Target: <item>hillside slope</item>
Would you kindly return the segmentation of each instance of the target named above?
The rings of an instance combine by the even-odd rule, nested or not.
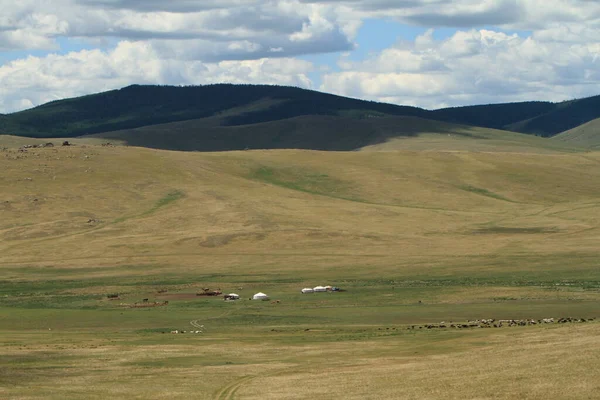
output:
[[[354,152],[258,151],[218,153],[182,153],[127,147],[81,147],[36,149],[23,153],[15,150],[3,151],[0,163],[3,173],[0,182],[0,265],[51,263],[96,266],[118,262],[159,264],[179,268],[196,265],[202,257],[205,270],[217,272],[221,268],[234,268],[243,258],[250,262],[253,254],[270,255],[280,268],[297,268],[302,261],[296,255],[328,255],[317,264],[339,257],[346,264],[348,254],[377,256],[371,261],[388,269],[396,265],[385,257],[418,258],[426,252],[428,258],[504,253],[512,251],[543,254],[546,260],[554,251],[597,251],[600,221],[600,159],[597,153],[534,155],[503,153],[419,152]],[[256,265],[256,272],[270,263]]]
[[[429,118],[465,124],[506,130],[542,136],[551,137],[561,132],[572,129],[600,117],[600,95],[587,98],[558,103],[540,102],[530,102],[486,105],[451,108],[433,111]]]
[[[224,126],[221,118],[217,117],[164,124],[87,136],[81,138],[96,138],[105,141],[124,143],[134,146],[160,149],[194,151],[218,151],[260,149],[298,149],[340,151],[350,151],[366,148],[382,150],[407,149],[417,145],[428,150],[426,136],[447,144],[446,150],[488,149],[492,151],[574,151],[575,147],[569,144],[549,141],[543,139],[511,132],[465,126],[413,117],[380,117],[365,119],[337,116],[316,116],[298,117],[249,125],[235,126]],[[446,140],[446,137],[464,140]],[[415,139],[407,142],[408,138]]]
[[[572,129],[595,119],[600,118],[600,96],[596,96],[588,98],[575,100],[556,104],[553,110],[533,118],[508,125],[506,129],[522,132],[537,134],[541,136],[550,137],[560,133],[564,131]]]
[[[512,124],[533,118],[546,113],[550,112],[555,109],[556,104],[548,102],[521,102],[517,103],[495,104],[446,108],[433,111],[428,118],[461,124],[505,130]]]
[[[12,114],[0,121],[0,133],[20,136],[41,137],[71,137],[95,133],[127,129],[166,123],[226,115],[223,125],[244,125],[283,119],[304,115],[351,115],[357,118],[372,115],[423,115],[427,112],[417,108],[370,102],[348,98],[291,87],[256,85],[236,85],[221,84],[196,87],[145,86],[136,85],[117,90],[71,99],[52,102],[32,109]]]
[[[109,136],[127,135],[129,143],[146,147],[145,139],[150,141],[149,147],[184,150],[184,144],[192,146],[189,150],[231,150],[249,148],[265,148],[352,149],[374,144],[373,140],[387,137],[390,132],[404,136],[403,127],[392,127],[393,117],[417,117],[422,119],[517,132],[549,137],[600,117],[600,96],[560,103],[530,102],[459,107],[431,111],[418,108],[365,101],[298,88],[277,86],[216,84],[196,87],[144,86],[136,85],[117,90],[53,102],[28,110],[7,115],[0,115],[0,135],[25,136],[35,138],[66,138],[120,131]],[[159,132],[174,128],[176,134],[171,138]],[[417,132],[429,131],[432,123],[425,123]],[[342,142],[334,146],[325,142],[329,140]],[[283,129],[291,129],[292,133],[285,133]],[[447,129],[441,125],[440,134]],[[162,139],[154,140],[159,135]]]
[[[599,118],[582,125],[557,135],[552,139],[574,145],[591,149],[600,149],[600,118]]]

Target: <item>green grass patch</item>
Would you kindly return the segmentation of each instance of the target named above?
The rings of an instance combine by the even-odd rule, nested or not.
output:
[[[510,202],[514,202],[514,201],[498,194],[492,192],[484,188],[481,188],[470,185],[463,185],[458,187],[459,189],[476,194],[483,196],[505,201]]]
[[[554,227],[512,227],[494,226],[476,229],[472,233],[483,234],[534,234],[553,233],[557,233],[561,231]]]
[[[157,201],[153,207],[143,213],[131,216],[124,216],[116,219],[112,222],[116,224],[132,219],[149,216],[154,213],[160,209],[165,207],[185,197],[185,193],[179,190],[175,190],[170,192],[162,198]]]
[[[306,169],[293,167],[279,168],[278,169],[266,166],[262,166],[253,170],[249,178],[284,188],[302,192],[346,200],[362,202],[353,192],[353,188],[351,184],[322,173]]]
[[[100,299],[99,296],[78,296],[74,295],[70,296],[59,295],[37,296],[26,295],[24,296],[9,296],[0,297],[0,307],[4,307],[24,309],[79,309],[94,310],[102,307],[96,302]]]
[[[165,196],[158,201],[153,208],[149,210],[141,215],[145,216],[155,212],[159,209],[177,201],[185,197],[184,192],[179,190],[175,190],[170,192]]]

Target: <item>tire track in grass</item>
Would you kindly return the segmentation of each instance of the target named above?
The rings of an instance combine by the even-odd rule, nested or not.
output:
[[[199,319],[194,320],[190,321],[190,325],[191,325],[195,328],[202,329],[206,328],[205,327],[203,323],[204,322],[208,321],[221,319],[231,315],[236,310],[229,310],[217,316],[206,318],[201,320]]]
[[[233,400],[240,389],[254,380],[261,378],[275,377],[292,373],[299,373],[312,370],[310,367],[303,367],[296,365],[288,367],[257,375],[244,376],[232,382],[216,392],[215,397],[216,400]]]
[[[261,377],[259,376],[244,376],[243,378],[237,379],[231,383],[227,385],[218,391],[216,393],[214,398],[217,400],[232,400],[240,388],[252,380]]]

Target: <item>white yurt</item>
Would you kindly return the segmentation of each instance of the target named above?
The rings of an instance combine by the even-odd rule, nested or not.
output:
[[[310,288],[305,288],[300,291],[304,294],[313,293],[314,293],[314,289]]]
[[[253,300],[262,300],[264,301],[269,300],[269,296],[261,292],[259,292],[253,296]]]
[[[235,293],[231,293],[227,295],[227,299],[228,298],[231,300],[238,300],[240,299],[240,295],[239,295]]]
[[[313,289],[314,292],[325,292],[328,290],[324,287],[322,286],[318,286]]]

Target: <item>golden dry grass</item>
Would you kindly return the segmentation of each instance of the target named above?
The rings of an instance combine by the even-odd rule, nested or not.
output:
[[[560,141],[566,144],[579,146],[591,149],[598,149],[600,146],[600,119],[596,119],[589,122],[567,131],[561,133],[552,138],[555,141]]]
[[[2,153],[0,160],[4,173],[0,182],[2,220],[0,224],[0,264],[111,265],[117,262],[183,267],[196,265],[200,259],[205,272],[223,271],[251,258],[269,255],[279,258],[280,267],[295,270],[304,257],[323,258],[323,264],[331,265],[332,258],[365,257],[371,262],[389,264],[392,257],[401,257],[402,261],[509,253],[595,252],[598,235],[600,159],[596,153],[542,155],[423,152],[357,153],[326,153],[302,151],[271,151],[198,154],[123,148],[79,147]],[[275,259],[260,260],[266,269]]]
[[[224,334],[219,341],[171,335],[160,345],[122,337],[115,341],[108,337],[94,338],[84,335],[22,335],[6,339],[11,344],[4,349],[3,355],[19,366],[29,366],[32,379],[27,382],[25,376],[14,376],[15,384],[0,387],[0,394],[12,399],[61,399],[82,398],[99,399],[108,397],[163,399],[182,396],[204,399],[304,399],[322,395],[355,399],[364,398],[433,399],[442,397],[452,399],[506,399],[515,398],[538,399],[593,399],[600,388],[597,376],[599,325],[593,324],[588,326],[498,330],[480,330],[468,332],[406,333],[402,331],[369,339],[326,343],[289,344],[276,339]]]
[[[461,331],[407,331],[406,324],[495,317],[528,318],[571,316],[596,317],[599,294],[600,153],[579,153],[406,151],[333,153],[302,151],[254,151],[223,153],[178,153],[137,148],[80,146],[73,147],[0,152],[0,271],[2,275],[0,303],[0,398],[18,399],[139,398],[307,398],[325,394],[345,398],[499,398],[593,398],[598,390],[598,324]],[[122,293],[122,302],[132,303],[146,297],[154,299],[159,288],[168,287],[170,293],[195,293],[206,285],[237,291],[241,285],[243,297],[264,289],[282,304],[243,302],[228,305],[219,300],[175,301],[168,308],[141,310],[120,308],[106,299],[106,293]],[[300,287],[338,281],[349,291],[331,297],[304,297],[297,293]],[[174,335],[158,333],[162,329],[189,327],[192,320],[208,325],[203,335]]]
[[[421,349],[415,347],[412,355],[404,354],[389,356],[382,355],[384,346],[390,346],[389,353],[398,353],[393,342],[365,344],[365,351],[360,351],[341,365],[330,364],[326,354],[306,366],[304,370],[280,370],[279,374],[264,373],[251,380],[238,380],[237,395],[245,399],[303,399],[322,395],[324,390],[331,396],[353,399],[367,398],[426,399],[444,398],[451,399],[545,399],[549,398],[574,399],[595,398],[600,387],[597,377],[597,365],[594,360],[599,356],[597,349],[599,343],[598,326],[589,328],[546,330],[523,333],[480,336],[460,340],[474,342],[469,350],[421,355]],[[376,353],[376,357],[369,357],[368,352]]]

